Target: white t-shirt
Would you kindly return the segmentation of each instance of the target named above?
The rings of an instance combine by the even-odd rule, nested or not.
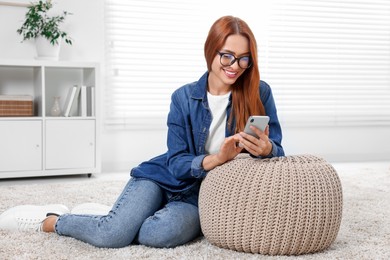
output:
[[[223,142],[225,138],[225,132],[227,116],[226,110],[229,100],[230,92],[226,94],[222,95],[211,95],[208,91],[207,95],[209,107],[211,111],[212,115],[212,120],[209,131],[209,135],[207,140],[205,149],[209,154],[213,154],[218,152],[220,147]]]

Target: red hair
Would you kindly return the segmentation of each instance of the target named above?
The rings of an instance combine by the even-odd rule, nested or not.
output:
[[[211,71],[211,65],[217,53],[223,46],[228,36],[238,34],[247,38],[249,42],[249,46],[252,63],[251,67],[247,68],[243,74],[239,77],[232,87],[232,112],[230,115],[228,122],[230,126],[234,118],[236,123],[235,133],[243,131],[247,118],[251,115],[265,115],[264,107],[260,99],[259,90],[260,76],[258,64],[257,46],[255,38],[250,28],[244,21],[239,18],[231,16],[224,16],[215,21],[210,30],[204,46],[204,52],[208,70]]]

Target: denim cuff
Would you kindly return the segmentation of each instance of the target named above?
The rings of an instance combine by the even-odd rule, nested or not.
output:
[[[272,144],[272,148],[271,153],[267,156],[265,156],[265,158],[269,158],[276,157],[278,154],[278,148],[274,142],[270,139],[269,140],[271,143]]]
[[[204,159],[207,155],[205,154],[203,155],[201,155],[194,158],[191,165],[191,175],[196,178],[203,178],[206,176],[207,172],[207,171],[204,170],[202,166],[202,163]]]
[[[255,156],[249,153],[249,154],[252,158],[256,158],[260,159],[276,157],[278,153],[278,149],[275,143],[270,139],[269,140],[272,145],[272,149],[270,153],[268,155],[264,156],[258,155],[260,156]]]

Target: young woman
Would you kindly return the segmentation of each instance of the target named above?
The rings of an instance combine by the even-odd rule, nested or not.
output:
[[[112,208],[107,215],[71,214],[60,214],[67,212],[61,205],[45,206],[19,206],[9,209],[0,216],[0,227],[7,229],[25,229],[32,228],[46,232],[55,232],[60,235],[69,236],[86,242],[98,247],[108,247],[117,248],[136,243],[154,247],[174,247],[188,242],[199,236],[201,232],[198,208],[198,196],[200,184],[210,170],[235,158],[240,152],[246,152],[259,159],[285,155],[281,144],[282,134],[272,93],[269,85],[260,80],[255,37],[246,23],[237,17],[223,16],[212,25],[205,43],[204,50],[208,71],[196,82],[185,85],[175,91],[172,95],[170,109],[167,121],[169,129],[167,138],[168,152],[143,163],[131,170],[131,178]],[[264,132],[258,129],[253,129],[259,137],[254,137],[243,132],[247,118],[252,115],[267,115],[271,118]]]

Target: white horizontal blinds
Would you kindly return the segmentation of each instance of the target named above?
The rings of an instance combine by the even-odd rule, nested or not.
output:
[[[106,32],[107,42],[106,55],[107,75],[105,103],[106,115],[105,125],[109,127],[121,128],[144,129],[148,127],[166,127],[166,118],[169,110],[170,98],[173,91],[184,84],[198,79],[206,70],[203,52],[203,46],[209,24],[205,27],[202,23],[201,15],[203,12],[199,6],[185,1],[176,0],[164,1],[146,1],[142,0],[122,1],[107,0],[105,5],[106,11]]]
[[[141,129],[160,127],[164,129],[169,106],[171,93],[182,85],[198,79],[206,70],[206,66],[203,53],[203,44],[212,23],[218,17],[228,14],[239,16],[248,22],[255,34],[259,48],[260,77],[269,83],[273,90],[282,125],[381,125],[390,124],[390,0],[362,0],[358,1],[346,0],[341,1],[335,0],[286,0],[260,1],[261,9],[251,9],[245,4],[237,6],[234,1],[228,0],[223,1],[137,0],[128,1],[105,0],[106,36],[106,62],[105,123],[106,127]]]
[[[262,73],[272,85],[279,113],[282,121],[287,125],[303,124],[310,125],[385,125],[390,124],[390,1],[384,0],[345,0],[341,1],[323,0],[312,1],[304,0],[280,0],[275,4],[271,18],[269,32],[269,45],[266,64]]]

